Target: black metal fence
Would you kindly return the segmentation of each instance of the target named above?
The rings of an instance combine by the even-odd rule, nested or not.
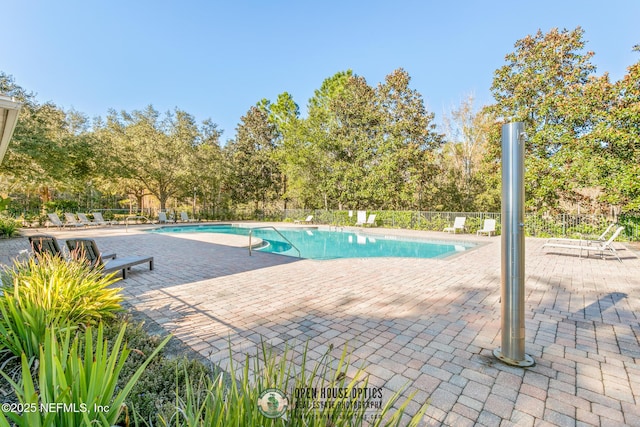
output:
[[[591,238],[599,236],[611,223],[616,223],[626,228],[621,234],[621,238],[627,240],[640,240],[640,215],[623,215],[616,218],[612,218],[601,215],[573,215],[569,214],[551,215],[527,214],[525,218],[525,229],[526,235],[536,237],[554,237]],[[467,218],[465,224],[467,232],[472,233],[483,228],[485,219],[496,219],[496,233],[500,234],[501,213],[492,212],[436,212],[368,210],[366,214],[376,214],[376,225],[391,228],[397,228],[441,231],[446,227],[450,227],[456,218],[461,216]],[[316,223],[342,226],[355,225],[357,218],[357,211],[326,210],[285,210],[269,214],[263,213],[254,219],[290,221],[303,219],[312,214]]]

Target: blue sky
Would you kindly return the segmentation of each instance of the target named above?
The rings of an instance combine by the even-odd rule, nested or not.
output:
[[[242,115],[263,97],[274,101],[279,93],[290,92],[305,115],[307,102],[325,78],[350,68],[374,87],[395,69],[402,67],[412,76],[411,87],[421,92],[428,108],[439,120],[469,94],[474,94],[477,106],[493,102],[490,91],[493,74],[518,40],[541,29],[583,27],[588,50],[594,51],[598,75],[607,72],[617,81],[640,56],[630,49],[640,42],[640,2],[636,0],[528,1],[374,1],[325,0],[316,2],[300,0],[167,1],[159,0],[67,1],[23,0],[4,3],[0,20],[4,40],[0,46],[0,70],[13,76],[18,85],[35,93],[39,102],[51,101],[65,109],[75,109],[91,117],[106,116],[109,109],[131,111],[145,108],[149,103],[162,112],[179,108],[195,116],[199,122],[209,117],[224,130],[222,141],[232,138]]]

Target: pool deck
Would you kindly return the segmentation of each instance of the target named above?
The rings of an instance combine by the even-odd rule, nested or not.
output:
[[[367,229],[363,232],[482,242],[477,248],[446,259],[371,258],[367,259],[305,260],[258,252],[248,253],[246,237],[225,235],[193,239],[183,236],[143,232],[148,226],[113,227],[45,231],[61,239],[72,237],[93,237],[102,251],[117,252],[119,256],[154,255],[154,271],[142,266],[133,268],[127,280],[118,283],[130,303],[196,351],[223,367],[228,363],[230,341],[234,359],[243,360],[245,353],[254,354],[262,339],[276,347],[309,341],[309,356],[319,358],[332,344],[338,357],[345,343],[353,351],[352,362],[365,364],[372,385],[383,387],[383,399],[408,384],[407,392],[418,391],[409,412],[430,399],[423,425],[601,426],[640,425],[640,259],[637,252],[617,242],[621,263],[613,258],[585,257],[568,250],[543,251],[544,239],[526,238],[525,322],[525,350],[537,363],[529,368],[512,367],[497,361],[491,352],[500,345],[500,238],[400,230]],[[0,262],[6,263],[29,246],[26,238],[0,240]]]

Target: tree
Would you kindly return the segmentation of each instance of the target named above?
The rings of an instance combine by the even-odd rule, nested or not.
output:
[[[628,68],[627,74],[619,81],[614,84],[613,89],[615,96],[610,109],[606,110],[606,119],[601,121],[594,127],[593,138],[593,143],[601,153],[604,161],[599,163],[605,201],[621,206],[622,211],[629,212],[640,210],[640,60]],[[640,53],[640,45],[636,45],[633,50]]]
[[[379,84],[376,91],[376,102],[380,110],[378,138],[376,150],[377,158],[369,177],[368,188],[378,189],[377,207],[394,209],[405,208],[413,208],[422,209],[433,201],[430,195],[434,193],[432,183],[437,171],[434,153],[441,145],[443,141],[442,136],[435,131],[434,114],[427,111],[420,93],[409,87],[411,78],[407,72],[400,68],[387,75],[383,84]]]
[[[192,162],[187,178],[188,184],[188,189],[193,189],[196,196],[201,194],[203,205],[203,210],[206,212],[210,210],[212,214],[216,214],[218,209],[222,206],[224,197],[224,177],[229,174],[230,169],[225,162],[220,145],[220,138],[222,134],[217,125],[210,120],[204,120],[201,130],[201,139],[195,148],[193,164]]]
[[[76,190],[85,187],[95,169],[94,156],[95,141],[89,129],[86,117],[75,111],[65,112],[52,103],[38,104],[33,95],[17,85],[11,76],[0,72],[0,91],[15,97],[23,103],[14,135],[1,169],[9,186],[7,190],[38,194],[43,205],[49,201],[53,190]]]
[[[233,166],[230,172],[232,198],[235,202],[244,203],[253,202],[256,211],[259,207],[260,202],[264,208],[267,203],[278,199],[279,195],[280,174],[274,156],[275,145],[277,134],[275,125],[269,122],[268,105],[251,107],[245,116],[241,117],[241,123],[238,127],[236,139],[227,144],[226,151]]]
[[[275,126],[276,134],[274,158],[281,173],[282,180],[281,185],[282,197],[284,201],[284,208],[286,211],[288,202],[294,193],[289,188],[290,175],[296,176],[294,162],[289,160],[297,158],[297,152],[296,147],[300,146],[301,125],[299,108],[289,93],[285,92],[278,95],[276,102],[270,106],[268,120]]]
[[[443,171],[442,178],[446,181],[442,184],[447,187],[446,193],[450,195],[450,199],[446,204],[450,209],[458,211],[472,211],[478,209],[478,198],[486,189],[481,173],[481,167],[488,150],[490,130],[496,120],[491,113],[485,110],[475,111],[473,96],[468,96],[460,105],[458,109],[453,110],[450,115],[443,120],[447,142],[443,147],[441,154]]]
[[[579,27],[571,31],[554,29],[545,35],[539,30],[535,36],[528,36],[516,42],[515,51],[506,56],[507,64],[496,71],[491,88],[496,102],[492,109],[495,115],[504,119],[524,122],[527,135],[526,152],[526,168],[527,202],[530,207],[557,209],[559,200],[569,191],[561,159],[570,156],[571,144],[583,129],[574,127],[567,123],[560,107],[571,91],[588,83],[590,75],[596,70],[590,62],[593,52],[580,53],[586,44],[582,39],[584,31]],[[566,144],[569,152],[561,152]]]
[[[110,135],[111,148],[114,155],[115,167],[121,177],[139,180],[160,201],[160,210],[165,210],[169,198],[185,188],[190,164],[193,158],[194,149],[200,137],[199,130],[192,116],[183,111],[176,109],[174,113],[167,113],[162,120],[159,113],[149,105],[145,110],[118,114],[111,112],[107,119],[107,125]]]

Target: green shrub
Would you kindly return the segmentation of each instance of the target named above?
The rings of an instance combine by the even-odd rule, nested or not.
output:
[[[368,379],[363,368],[354,369],[347,358],[346,347],[339,360],[331,356],[331,348],[312,367],[308,365],[306,346],[303,352],[298,370],[288,347],[279,357],[264,344],[252,363],[248,355],[240,372],[232,362],[229,368],[229,375],[237,380],[228,385],[221,374],[213,383],[202,376],[195,379],[185,375],[185,395],[176,397],[176,410],[170,418],[160,417],[160,425],[177,427],[186,426],[272,426],[281,425],[294,426],[343,427],[362,426],[369,420],[371,426],[416,426],[427,409],[427,403],[423,404],[416,415],[410,420],[402,419],[406,408],[415,393],[394,412],[393,407],[398,401],[402,390],[391,397],[372,419],[366,420],[371,414],[366,403],[371,401],[373,397],[353,391],[368,389]],[[343,396],[325,400],[325,405],[316,405],[309,401],[291,401],[283,419],[269,419],[259,411],[257,403],[261,392],[270,388],[275,388],[287,393],[291,390],[333,388],[344,390]],[[201,393],[204,386],[207,393]]]
[[[0,218],[0,237],[3,238],[13,237],[17,232],[20,227],[19,223],[15,220],[11,218]]]
[[[190,378],[198,378],[204,375],[213,376],[209,368],[197,360],[191,360],[185,357],[169,358],[164,352],[170,345],[164,347],[150,363],[132,389],[126,401],[127,406],[134,409],[136,416],[148,425],[157,425],[156,420],[159,413],[169,418],[175,409],[176,394],[182,397],[185,393],[186,375]],[[122,368],[118,386],[123,387],[145,361],[148,355],[155,351],[159,345],[160,338],[145,331],[143,322],[133,321],[130,317],[120,316],[115,320],[105,324],[105,337],[111,342],[116,337],[123,325],[126,327],[124,339],[131,351]]]
[[[59,343],[53,328],[47,332],[43,346],[40,350],[40,361],[36,388],[31,377],[30,367],[25,354],[22,355],[22,384],[15,383],[5,373],[1,373],[11,384],[21,404],[29,409],[38,408],[35,412],[30,410],[22,413],[8,413],[7,417],[19,427],[58,426],[72,427],[93,425],[107,427],[114,425],[124,407],[124,401],[146,367],[171,337],[166,338],[138,369],[122,388],[117,387],[118,378],[130,351],[123,342],[124,326],[109,349],[108,341],[103,340],[103,327],[101,322],[97,330],[97,336],[94,344],[92,328],[87,328],[83,346],[80,342],[80,336],[76,335],[71,343],[71,332],[66,332]],[[0,425],[8,425],[4,414],[0,413]],[[41,410],[42,406],[54,408],[50,411]]]
[[[19,357],[24,351],[28,358],[37,357],[47,329],[73,329],[79,325],[89,325],[106,318],[113,317],[121,308],[121,288],[109,287],[117,280],[114,274],[103,276],[100,270],[91,269],[86,263],[74,261],[68,262],[59,257],[45,256],[15,263],[12,269],[4,270],[0,300],[0,349],[7,349]]]

